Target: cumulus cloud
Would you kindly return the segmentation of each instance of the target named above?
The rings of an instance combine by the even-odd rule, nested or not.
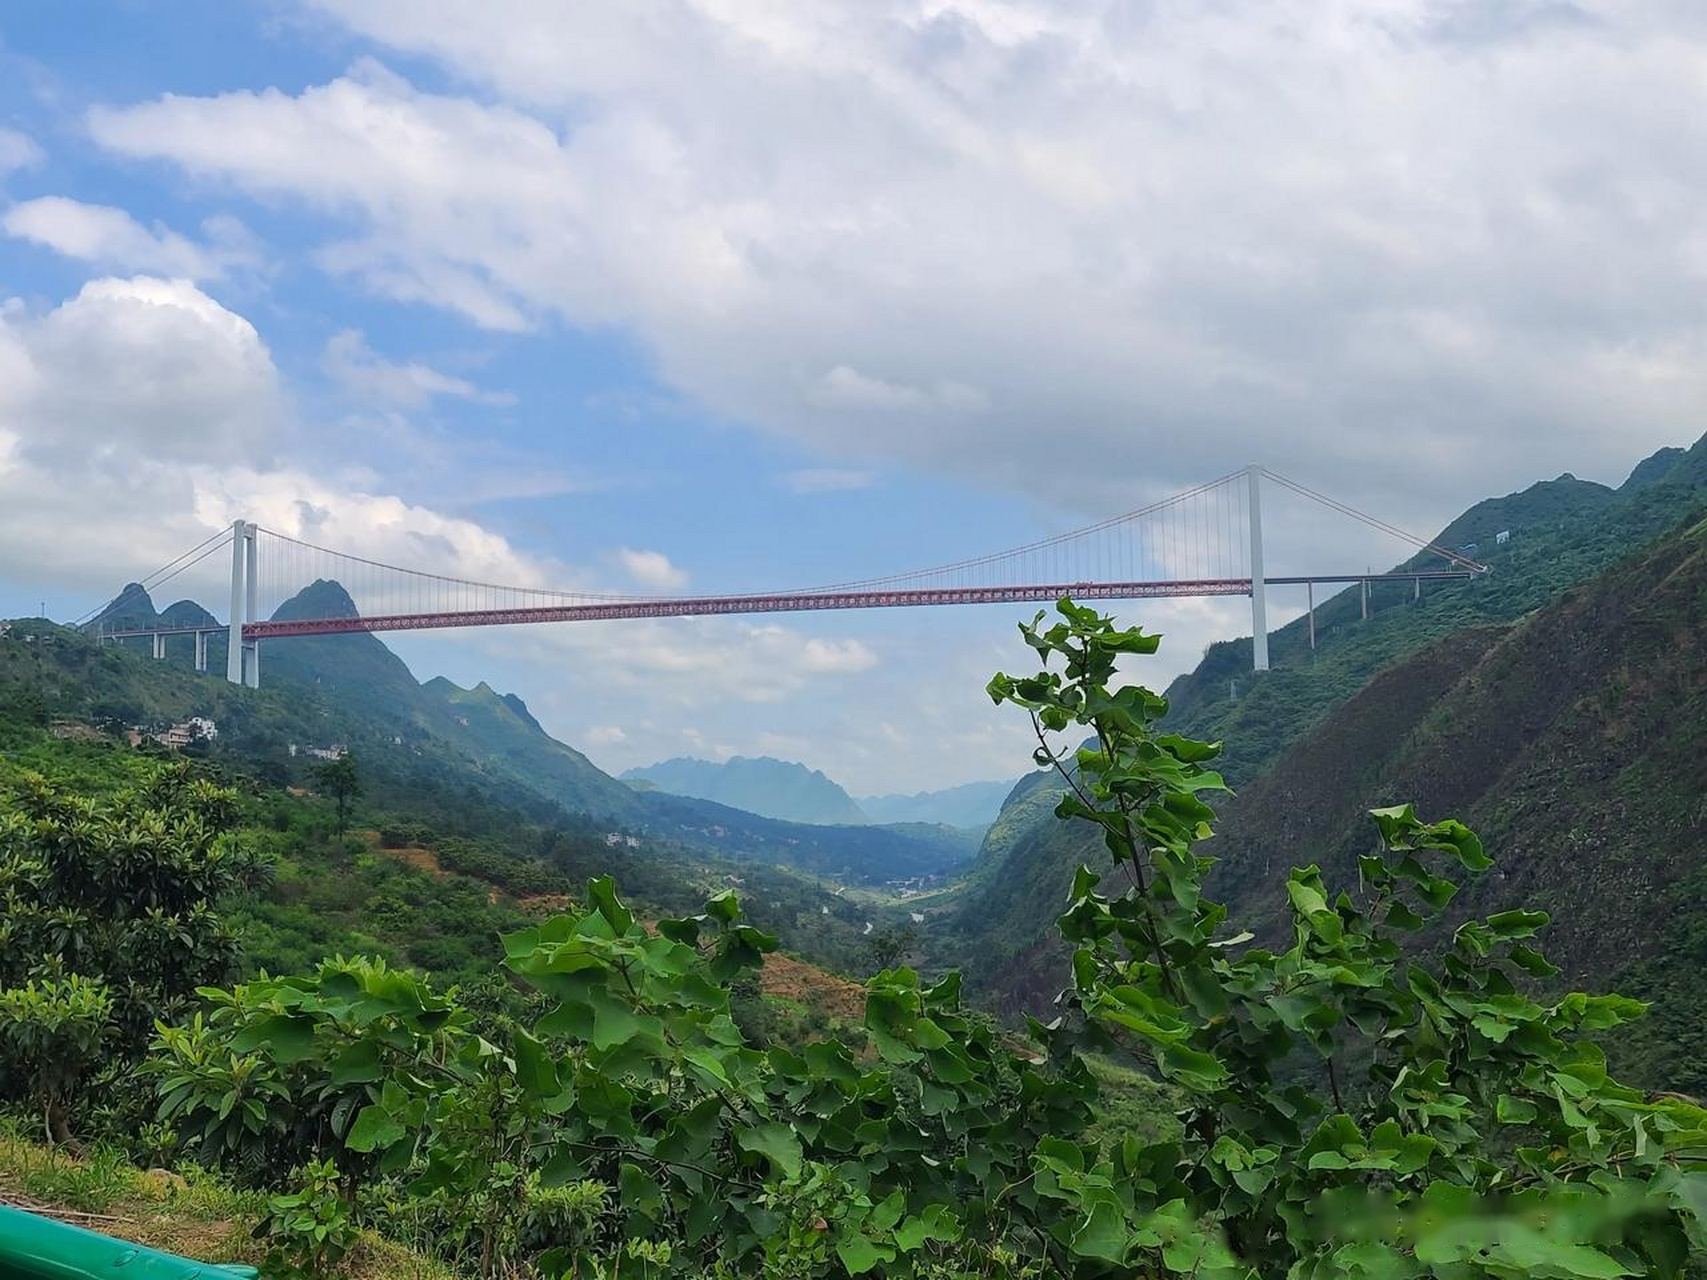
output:
[[[275,456],[287,412],[271,354],[253,326],[185,280],[97,278],[57,307],[37,313],[14,301],[0,310],[0,553],[9,579],[98,595],[171,559],[240,517],[289,536],[461,577],[527,586],[575,586],[575,570],[525,555],[483,526],[337,476],[282,462]],[[218,578],[217,565],[179,585],[203,591]],[[276,578],[280,593],[303,583],[286,584],[282,571]]]
[[[974,411],[988,406],[988,398],[982,391],[958,382],[940,381],[933,387],[927,388],[870,376],[843,363],[831,369],[809,389],[808,398],[819,405],[832,408],[888,410],[912,410],[936,407]]]
[[[668,590],[679,589],[687,583],[689,574],[674,565],[666,555],[658,551],[635,549],[624,547],[615,552],[615,558],[627,576],[636,582],[649,588]]]
[[[163,99],[95,111],[89,125],[105,147],[322,212],[339,231],[320,259],[384,295],[451,308],[483,327],[608,324],[639,335],[666,381],[708,407],[851,458],[895,460],[1045,495],[1095,514],[1223,472],[1229,459],[1277,461],[1425,527],[1478,494],[1555,469],[1613,476],[1645,449],[1694,436],[1707,386],[1707,334],[1697,317],[1707,266],[1698,219],[1707,171],[1678,122],[1707,111],[1707,22],[1680,0],[1584,0],[1559,22],[1560,5],[1417,0],[1345,6],[1251,0],[1212,6],[1060,5],[1019,0],[821,0],[790,6],[689,5],[623,11],[520,0],[475,9],[449,0],[318,0],[317,6],[382,47],[436,60],[480,94],[427,93],[372,60],[319,87]],[[1054,457],[1096,458],[1094,469],[1037,466],[1039,443]]]
[[[835,641],[811,638],[802,647],[800,665],[802,670],[815,673],[849,673],[867,670],[877,664],[877,655],[868,647],[857,640]]]
[[[515,397],[508,392],[486,391],[466,379],[448,375],[419,362],[391,362],[373,352],[362,331],[351,329],[338,332],[327,342],[322,361],[324,369],[344,389],[360,400],[409,409],[422,409],[440,396],[495,406],[514,405]]]
[[[0,218],[0,226],[8,235],[43,245],[63,255],[102,267],[202,280],[216,279],[238,268],[253,269],[262,266],[262,253],[255,239],[239,221],[229,217],[210,218],[202,224],[206,240],[197,243],[161,225],[145,228],[123,209],[81,202],[60,196],[46,196],[14,204]]]
[[[59,460],[141,457],[152,461],[251,460],[269,448],[282,403],[271,355],[253,326],[187,281],[140,277],[90,280],[73,299],[41,315],[31,315],[19,305],[9,309],[4,326],[22,373],[8,390],[0,390],[0,408],[37,457]]]

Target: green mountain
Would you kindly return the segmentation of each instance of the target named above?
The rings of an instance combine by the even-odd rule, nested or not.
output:
[[[800,764],[767,757],[752,758],[736,756],[720,763],[683,756],[628,770],[620,776],[625,780],[650,782],[664,792],[707,800],[764,816],[796,822],[818,824],[861,824],[869,820],[845,790],[822,773]]]
[[[1707,501],[1707,438],[1688,451],[1663,451],[1638,466],[1619,491],[1566,477],[1475,506],[1448,526],[1441,540],[1451,546],[1477,541],[1494,571],[1482,579],[1426,593],[1421,601],[1377,595],[1375,614],[1363,623],[1355,598],[1331,601],[1318,610],[1318,650],[1311,656],[1303,626],[1294,623],[1272,637],[1275,670],[1251,681],[1248,640],[1213,645],[1197,670],[1173,683],[1168,727],[1193,737],[1226,738],[1228,775],[1241,784],[1241,796],[1229,805],[1217,854],[1237,845],[1244,816],[1262,809],[1282,823],[1222,871],[1244,885],[1259,864],[1273,875],[1317,855],[1309,826],[1327,812],[1341,815],[1359,840],[1362,808],[1378,802],[1364,784],[1385,778],[1385,752],[1417,723],[1446,704],[1461,679],[1511,633],[1562,615],[1584,593],[1640,618],[1648,613],[1627,567],[1613,567]],[[1061,824],[1050,813],[1059,790],[1043,776],[1010,797],[968,879],[952,924],[937,941],[943,961],[966,964],[969,982],[1008,1007],[1040,1008],[1061,986],[1051,924],[1077,864],[1101,865],[1101,847],[1073,824]],[[1595,793],[1586,789],[1552,797],[1561,821],[1589,825]],[[1609,668],[1579,673],[1570,687],[1579,691],[1618,685],[1625,677]],[[1508,743],[1540,725],[1527,708],[1487,741]],[[1526,674],[1542,682],[1565,670],[1555,659],[1543,658]],[[1696,536],[1676,534],[1653,546],[1656,557]],[[1663,615],[1688,616],[1688,607],[1668,598],[1656,606]],[[1227,679],[1238,668],[1245,687],[1236,699],[1227,698]],[[1606,657],[1607,646],[1596,631],[1578,641]],[[1678,727],[1669,741],[1681,751],[1694,731]],[[1494,534],[1507,530],[1512,537],[1488,550]],[[1683,783],[1667,781],[1675,796],[1689,794]],[[1299,777],[1314,779],[1313,790],[1300,790]],[[1686,663],[1692,650],[1680,648],[1673,658]],[[1457,758],[1481,758],[1461,749]]]
[[[1258,676],[1251,671],[1251,641],[1247,638],[1212,644],[1195,670],[1176,679],[1166,692],[1170,702],[1169,728],[1184,735],[1227,743],[1224,771],[1235,786],[1259,776],[1287,746],[1362,687],[1376,673],[1467,625],[1508,622],[1532,611],[1678,524],[1707,495],[1707,439],[1706,435],[1689,450],[1664,449],[1640,463],[1617,491],[1568,475],[1474,505],[1442,530],[1434,542],[1451,548],[1472,544],[1491,571],[1478,579],[1427,587],[1418,601],[1407,584],[1377,584],[1371,593],[1371,618],[1362,620],[1358,591],[1346,591],[1316,609],[1317,648],[1311,649],[1303,617],[1270,634],[1271,670]],[[1420,554],[1396,568],[1428,567],[1432,557]]]
[[[1377,678],[1237,799],[1213,846],[1220,861],[1213,889],[1260,937],[1282,930],[1271,896],[1286,874],[1285,861],[1317,861],[1334,884],[1354,885],[1357,855],[1370,847],[1367,808],[1412,801],[1425,816],[1460,816],[1480,834],[1499,866],[1454,904],[1458,915],[1495,912],[1521,903],[1551,911],[1546,952],[1563,970],[1560,985],[1608,987],[1659,1001],[1655,1017],[1635,1028],[1627,1051],[1648,1077],[1694,1093],[1707,1090],[1707,1062],[1698,1053],[1707,1036],[1707,993],[1698,980],[1707,956],[1707,764],[1700,737],[1707,720],[1707,518],[1632,556],[1519,624],[1470,630],[1441,642]]]
[[[948,788],[905,795],[897,794],[857,798],[857,803],[871,821],[881,823],[923,822],[962,828],[985,828],[995,820],[1014,784],[1010,781],[970,783]]]
[[[421,804],[452,809],[471,786],[499,803],[537,814],[568,813],[652,845],[661,840],[717,859],[769,863],[855,884],[913,881],[947,874],[975,853],[961,833],[899,827],[809,825],[767,817],[711,801],[636,790],[602,772],[579,752],[549,736],[518,696],[498,693],[485,683],[465,690],[440,677],[422,683],[375,635],[364,633],[278,639],[262,645],[263,689],[239,691],[222,680],[223,660],[211,664],[209,676],[184,680],[191,650],[168,647],[168,661],[152,662],[148,641],[134,642],[122,654],[113,643],[99,650],[89,639],[49,627],[64,682],[49,701],[55,709],[110,722],[158,727],[194,715],[212,715],[220,729],[219,750],[266,763],[276,779],[289,777],[309,750],[345,746],[361,755],[364,769],[382,779],[424,783]],[[281,605],[274,618],[356,617],[356,605],[341,585],[321,579]],[[143,591],[120,593],[128,624],[151,625],[159,618]],[[180,602],[173,610],[195,610],[193,602]]]

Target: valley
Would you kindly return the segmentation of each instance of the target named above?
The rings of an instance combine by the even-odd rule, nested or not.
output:
[[[382,1001],[389,1046],[427,1045],[438,1033],[425,1014],[516,1043],[509,1085],[545,1125],[559,1088],[611,1113],[609,1138],[654,1121],[595,1095],[608,1072],[646,1071],[644,1054],[671,1060],[669,1116],[701,1115],[693,1089],[870,1090],[869,1108],[924,1106],[927,1123],[952,1125],[959,1106],[1002,1130],[1044,1119],[1040,1100],[1001,1120],[993,1082],[1027,1077],[1058,1034],[1052,1021],[1115,926],[1057,926],[1106,908],[1078,868],[1109,872],[1109,828],[1055,816],[1068,789],[1091,787],[1104,736],[1076,754],[1070,717],[1054,736],[1061,766],[929,793],[857,797],[808,765],[768,758],[671,759],[613,776],[549,734],[517,695],[419,677],[370,633],[270,643],[265,688],[245,689],[194,669],[188,645],[100,641],[99,629],[205,617],[193,600],[157,607],[134,583],[88,630],[17,618],[0,634],[0,791],[46,814],[114,804],[161,786],[230,788],[221,820],[246,869],[219,898],[226,977],[268,994],[225,1015],[233,1052],[260,1052],[284,1088],[306,1087],[318,1060],[279,1053],[288,1033],[319,1054],[347,1001]],[[1545,911],[1553,918],[1525,989],[1539,999],[1612,989],[1653,1003],[1606,1048],[1611,1068],[1643,1089],[1692,1097],[1707,1090],[1707,1001],[1696,978],[1707,958],[1701,889],[1707,874],[1707,764],[1698,744],[1707,704],[1707,439],[1645,460],[1617,490],[1564,477],[1475,505],[1440,535],[1446,545],[1500,541],[1483,578],[1373,596],[1367,620],[1350,591],[1317,606],[1313,646],[1303,619],[1271,635],[1272,671],[1249,673],[1250,639],[1218,642],[1147,711],[1187,813],[1200,785],[1219,810],[1200,887],[1226,906],[1253,958],[1307,945],[1311,883],[1365,893],[1375,839],[1367,811],[1413,803],[1424,821],[1462,817],[1498,868],[1446,893],[1415,922],[1419,956],[1447,956],[1474,921]],[[1153,1047],[1130,1058],[1115,1035],[1052,1084],[1095,1106],[1094,1144],[1177,1135],[1196,1062]],[[787,1171],[806,1142],[854,1142],[799,1119],[728,1132],[732,1149],[760,1153],[748,1172]],[[326,1116],[355,1170],[413,1110],[371,1122]],[[379,1083],[327,1058],[327,1076],[376,1118],[414,1086]],[[317,581],[276,616],[353,615],[355,604],[338,582]],[[227,1141],[288,1164],[314,1149],[299,1136],[259,1131]],[[700,1203],[708,1192],[668,1158],[651,1175],[674,1201]],[[129,1152],[126,1123],[85,1117],[65,1104],[89,1138]],[[529,1045],[576,1042],[574,1086]],[[153,1046],[195,1077],[202,1051],[166,1032]],[[12,913],[24,922],[20,853],[35,837],[12,826]],[[645,1150],[699,1151],[671,1119]],[[468,1057],[446,1096],[494,1087]],[[443,1237],[423,1229],[402,1238],[431,1253]],[[884,1074],[930,1061],[917,1086]],[[238,1185],[265,1177],[214,1157]],[[1352,1038],[1343,1051],[1359,1064],[1373,1051]],[[638,1204],[665,1204],[632,1183]]]

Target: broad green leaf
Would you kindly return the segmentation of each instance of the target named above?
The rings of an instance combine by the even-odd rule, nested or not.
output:
[[[790,1178],[798,1176],[801,1164],[802,1154],[798,1139],[788,1126],[773,1121],[735,1131],[736,1143],[740,1149],[765,1156],[783,1177]]]
[[[345,1145],[354,1151],[368,1153],[389,1148],[406,1137],[408,1131],[380,1104],[370,1104],[361,1110],[345,1139]]]

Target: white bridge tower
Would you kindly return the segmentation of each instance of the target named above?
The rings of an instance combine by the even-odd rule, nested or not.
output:
[[[246,621],[257,621],[257,525],[237,519],[232,525],[232,569],[229,623],[227,678],[232,683],[258,689],[260,674],[258,641],[246,643],[243,638],[243,627]]]

